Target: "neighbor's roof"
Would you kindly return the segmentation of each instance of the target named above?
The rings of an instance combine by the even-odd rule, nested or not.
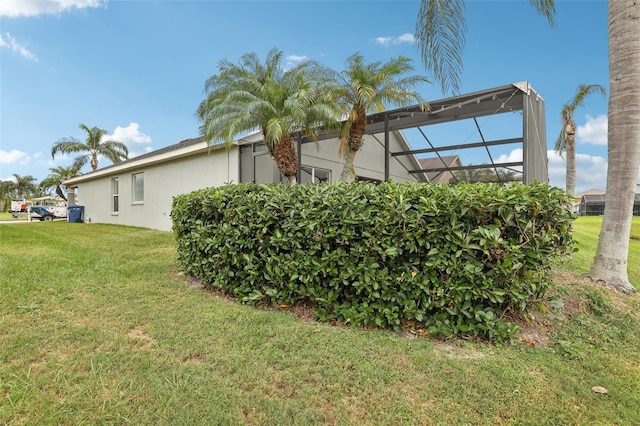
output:
[[[588,190],[576,195],[576,197],[580,197],[584,195],[600,195],[605,194],[605,191],[598,189],[590,189]]]
[[[421,167],[421,168],[426,170],[448,168],[454,166],[463,166],[458,155],[451,155],[449,156],[444,156],[418,159]],[[426,171],[429,182],[436,183],[448,183],[451,176],[451,171],[447,174],[445,170]]]

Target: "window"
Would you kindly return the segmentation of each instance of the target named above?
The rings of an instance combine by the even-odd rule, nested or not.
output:
[[[142,173],[132,174],[132,203],[144,203],[144,174]]]
[[[329,170],[311,167],[309,166],[301,166],[301,183],[312,183],[316,184],[323,183],[331,181],[331,171]]]
[[[119,182],[117,177],[111,179],[112,199],[112,213],[118,213],[119,211]]]

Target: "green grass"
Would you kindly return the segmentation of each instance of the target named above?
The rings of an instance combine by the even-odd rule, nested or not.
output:
[[[25,214],[25,216],[20,216],[16,218],[13,217],[10,213],[6,212],[0,212],[0,221],[12,221],[25,220],[26,222],[27,218]]]
[[[546,313],[535,311],[522,330],[540,337],[540,344],[497,345],[459,340],[443,342],[427,338],[408,338],[392,332],[339,327],[303,320],[284,310],[255,309],[195,288],[178,270],[172,234],[139,228],[54,222],[0,225],[0,424],[23,425],[132,424],[140,425],[187,424],[334,425],[432,425],[470,424],[491,425],[640,424],[640,296],[625,296],[582,282],[578,276],[560,270],[552,293],[564,306]],[[585,272],[595,247],[593,233],[598,223],[578,219],[575,233],[581,249],[567,265],[567,270]],[[591,391],[592,386],[604,386],[609,391],[605,396]],[[638,240],[633,240],[632,250],[638,250]],[[631,282],[639,283],[636,269]]]
[[[602,220],[602,216],[592,216],[588,217],[580,217],[576,220],[575,225],[574,236],[577,242],[578,252],[574,253],[572,261],[569,265],[569,269],[580,274],[586,274],[589,270],[594,258],[596,252]],[[640,259],[640,217],[634,217],[632,222],[628,268],[629,280],[634,285],[637,290],[640,290],[640,263],[633,260]]]

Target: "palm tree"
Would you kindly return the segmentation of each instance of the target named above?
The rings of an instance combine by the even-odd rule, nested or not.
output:
[[[633,204],[638,171],[640,167],[640,124],[638,120],[640,100],[640,30],[640,7],[636,0],[610,0],[608,4],[608,21],[610,92],[608,114],[608,163],[606,203],[597,252],[588,276],[595,282],[629,293],[637,291],[629,281],[627,270]],[[434,72],[434,76],[446,92],[450,87],[457,91],[462,67],[461,56],[465,25],[463,16],[464,0],[421,0],[416,35],[425,66]],[[553,0],[530,0],[539,13],[547,17],[551,25],[555,26],[554,20],[555,10]]]
[[[293,141],[295,136],[304,134],[315,138],[314,130],[320,126],[335,126],[340,115],[336,105],[332,103],[325,90],[319,90],[324,79],[314,71],[320,68],[313,62],[305,62],[288,70],[282,64],[282,52],[274,48],[268,52],[265,63],[261,63],[257,55],[253,53],[243,55],[237,65],[224,60],[219,63],[219,74],[212,75],[205,83],[206,98],[199,105],[196,115],[201,122],[200,132],[207,142],[223,142],[230,144],[238,134],[258,129],[262,132],[267,149],[280,171],[287,179],[290,184],[295,184],[297,175],[297,156]]]
[[[564,152],[566,152],[566,190],[570,195],[574,195],[576,177],[575,154],[575,142],[576,124],[573,117],[575,110],[584,104],[586,97],[595,92],[599,93],[606,97],[606,91],[604,87],[600,85],[588,85],[580,84],[576,93],[570,101],[563,105],[561,112],[562,120],[562,127],[558,138],[556,142],[554,150],[562,157]]]
[[[37,193],[38,189],[37,185],[35,183],[36,179],[30,175],[25,176],[21,176],[17,174],[13,174],[14,182],[14,188],[18,199]]]
[[[339,154],[344,157],[344,165],[340,180],[346,181],[355,176],[353,165],[356,154],[363,145],[367,117],[367,113],[385,111],[385,104],[394,104],[400,106],[417,102],[426,110],[427,105],[420,95],[411,88],[420,83],[428,83],[427,78],[419,75],[403,76],[414,69],[409,58],[402,56],[393,58],[385,63],[375,62],[368,64],[360,53],[356,53],[347,59],[347,69],[340,73],[333,73],[334,84],[330,89],[337,102],[347,117],[342,127],[340,141]]]
[[[505,183],[522,182],[523,178],[522,172],[511,169],[501,168],[496,170],[497,181],[501,183]]]
[[[0,212],[5,212],[10,202],[10,196],[14,189],[15,183],[9,179],[4,181],[0,181]]]
[[[469,183],[488,182],[495,180],[496,176],[490,169],[482,168],[473,168],[473,164],[469,164],[469,168],[462,169],[454,171],[453,174],[454,175],[453,182],[465,182]]]
[[[463,65],[461,56],[465,43],[466,22],[464,16],[465,0],[421,0],[416,27],[416,39],[425,68],[433,73],[434,79],[439,83],[444,93],[452,92],[458,94],[460,86],[460,77]],[[541,15],[545,16],[552,27],[555,27],[554,17],[555,13],[554,0],[528,0]]]
[[[588,275],[594,282],[609,286],[627,294],[637,291],[629,281],[627,271],[632,218],[637,178],[640,166],[640,6],[635,0],[610,0],[608,6],[609,60],[610,94],[608,108],[608,165],[604,216],[594,262]]]
[[[66,137],[54,143],[51,153],[53,159],[57,153],[67,154],[72,153],[85,153],[75,159],[73,165],[80,170],[89,161],[93,171],[97,170],[98,166],[98,155],[106,156],[113,164],[117,164],[124,160],[128,159],[129,151],[124,143],[114,140],[102,140],[107,131],[96,127],[90,128],[84,124],[78,125],[87,135],[86,142],[82,142],[76,138],[72,137]]]
[[[61,187],[62,183],[66,180],[76,176],[79,174],[79,169],[75,165],[71,165],[73,166],[65,167],[60,166],[58,167],[50,168],[51,174],[46,178],[40,182],[40,187],[45,191],[55,187],[55,191],[58,196],[66,201],[68,201]]]

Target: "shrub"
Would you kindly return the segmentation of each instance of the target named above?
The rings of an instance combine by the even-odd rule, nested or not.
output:
[[[172,217],[179,261],[184,269],[207,285],[232,294],[245,303],[284,303],[311,302],[319,319],[342,321],[349,324],[397,328],[407,319],[422,322],[430,333],[445,337],[456,335],[482,336],[499,341],[508,339],[518,329],[503,320],[504,314],[522,312],[532,303],[545,295],[553,261],[572,250],[570,201],[565,192],[544,184],[525,185],[465,184],[461,185],[340,183],[323,185],[274,185],[240,184],[202,190],[176,197],[173,202]]]

